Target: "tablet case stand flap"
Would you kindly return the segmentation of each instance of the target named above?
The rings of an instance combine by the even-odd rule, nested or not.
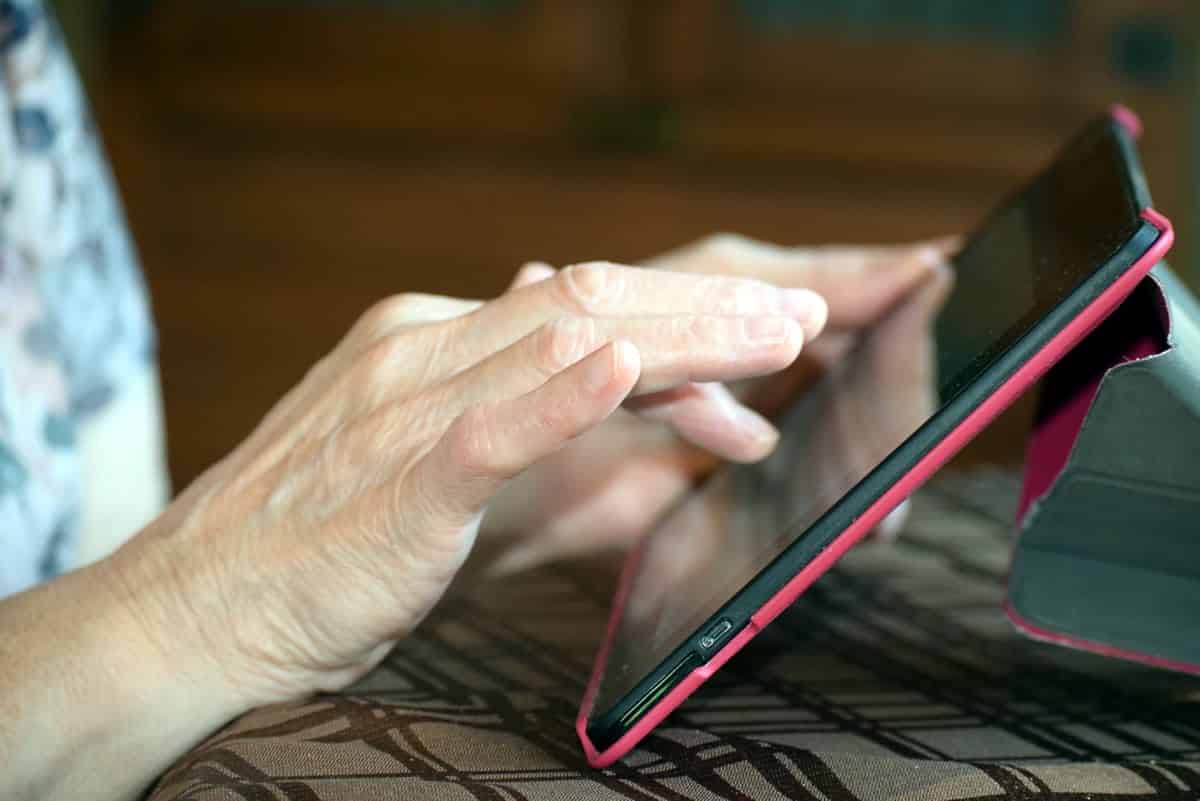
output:
[[[1027,452],[1025,480],[1018,516],[1019,532],[1009,579],[1008,613],[1025,634],[1069,646],[1189,672],[1200,672],[1200,303],[1165,265],[1159,264],[1115,312],[1049,372],[1044,381],[1036,421]]]

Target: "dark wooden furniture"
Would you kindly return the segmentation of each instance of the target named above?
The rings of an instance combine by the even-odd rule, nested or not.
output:
[[[498,291],[521,262],[534,257],[560,263],[595,257],[632,260],[715,230],[734,230],[787,243],[909,239],[964,229],[1023,176],[1037,168],[1080,123],[1116,99],[1138,108],[1146,121],[1145,159],[1157,200],[1182,228],[1176,265],[1187,275],[1193,212],[1190,83],[1186,55],[1193,16],[1184,0],[1007,3],[658,0],[525,0],[293,3],[159,1],[124,17],[105,40],[94,93],[157,304],[175,478],[182,484],[230,448],[374,298],[406,289],[482,296]]]

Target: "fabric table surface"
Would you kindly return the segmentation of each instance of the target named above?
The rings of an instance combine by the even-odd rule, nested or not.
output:
[[[237,799],[466,801],[800,799],[827,801],[957,801],[961,799],[1200,799],[1200,680],[1028,641],[1011,630],[1002,609],[1017,483],[1010,472],[977,471],[940,478],[915,496],[912,522],[899,542],[860,545],[626,758],[605,771],[587,766],[573,729],[577,708],[603,630],[616,573],[611,562],[559,566],[455,593],[374,672],[346,692],[251,711],[209,739],[167,771],[150,796],[156,801]]]

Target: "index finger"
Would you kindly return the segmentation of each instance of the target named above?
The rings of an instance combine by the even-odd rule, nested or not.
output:
[[[460,364],[476,362],[512,344],[545,323],[564,317],[639,317],[689,315],[762,317],[785,316],[796,320],[804,331],[806,340],[816,336],[825,323],[826,311],[824,300],[808,288],[780,288],[755,278],[695,274],[626,266],[603,262],[590,262],[566,267],[554,276],[514,290],[490,302],[460,320],[485,336],[456,337],[452,347],[458,348],[449,361]]]

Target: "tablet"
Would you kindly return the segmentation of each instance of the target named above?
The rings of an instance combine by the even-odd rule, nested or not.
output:
[[[1013,401],[1120,303],[1169,248],[1173,238],[1170,222],[1152,209],[1133,144],[1138,122],[1128,110],[1116,109],[1081,132],[1046,170],[989,215],[952,261],[952,287],[923,338],[913,338],[910,304],[900,303],[864,335],[853,351],[833,364],[776,420],[783,435],[775,452],[760,464],[723,466],[665,516],[630,555],[617,590],[607,630],[575,726],[590,764],[602,768],[624,755],[895,507]],[[898,332],[902,332],[910,381],[898,382],[893,374]],[[907,387],[903,403],[883,385]]]

